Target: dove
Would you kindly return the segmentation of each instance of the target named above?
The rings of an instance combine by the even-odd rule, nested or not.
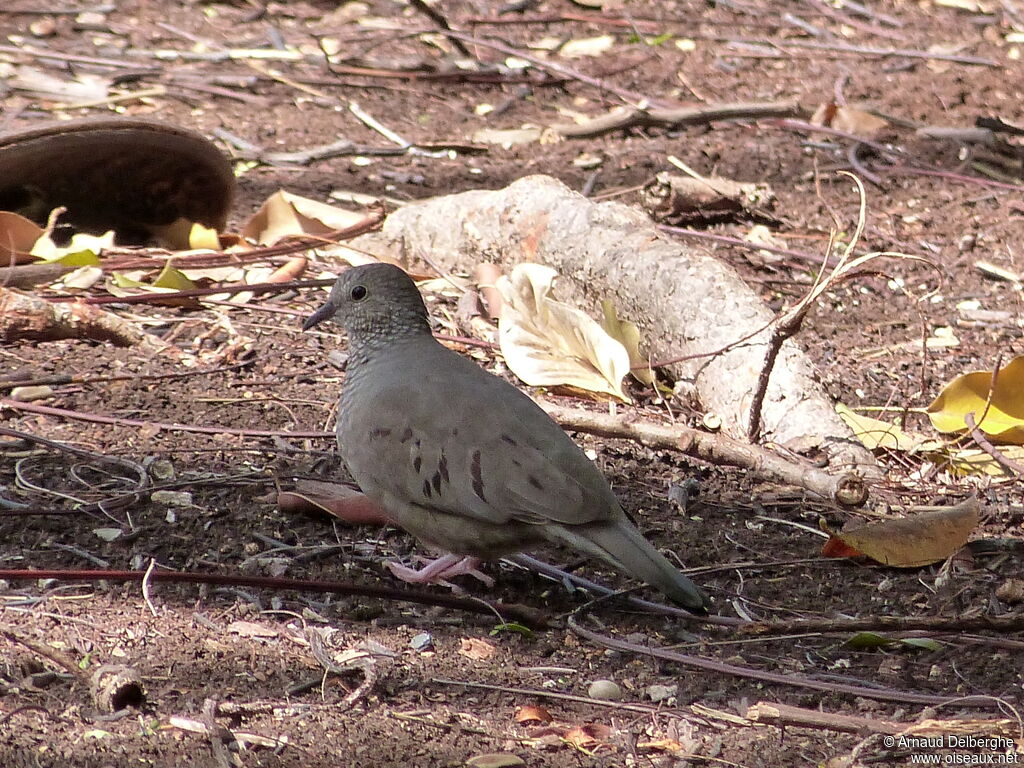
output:
[[[427,582],[470,571],[479,561],[520,553],[545,543],[555,543],[602,560],[624,573],[648,583],[682,606],[703,614],[709,604],[706,594],[653,547],[628,518],[601,472],[567,434],[527,394],[438,342],[432,334],[426,306],[413,280],[401,268],[383,262],[346,269],[333,285],[327,302],[304,321],[305,331],[331,318],[349,334],[349,357],[340,399],[336,433],[340,454],[362,492],[383,508],[388,518],[428,546],[449,554],[418,571],[399,566],[391,569],[406,581]]]

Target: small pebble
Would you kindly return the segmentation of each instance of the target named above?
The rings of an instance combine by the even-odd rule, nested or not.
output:
[[[619,701],[622,697],[622,691],[619,685],[613,681],[605,679],[601,679],[591,683],[588,688],[588,696],[595,699],[614,701]]]
[[[409,644],[412,649],[418,652],[430,650],[433,648],[433,638],[429,633],[423,632],[416,635],[411,639]]]
[[[192,506],[193,498],[191,492],[162,490],[158,490],[151,493],[151,500],[156,503],[161,503],[169,506],[186,507]]]
[[[22,386],[13,388],[9,393],[9,397],[13,400],[21,402],[29,402],[39,400],[52,398],[54,394],[52,387],[44,385],[36,386]]]
[[[645,690],[652,702],[657,703],[664,701],[670,698],[675,697],[678,692],[678,685],[672,685],[652,684]]]

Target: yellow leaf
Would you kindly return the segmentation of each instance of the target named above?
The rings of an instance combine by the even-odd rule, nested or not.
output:
[[[196,285],[190,280],[179,270],[171,266],[171,262],[168,261],[161,272],[152,284],[155,287],[169,289],[175,291],[195,290]]]
[[[843,404],[836,404],[836,411],[866,448],[873,450],[883,449],[906,452],[922,450],[938,450],[944,446],[938,441],[929,439],[922,435],[905,432],[893,423],[872,418],[855,412]]]
[[[566,385],[588,391],[608,394],[627,402],[631,400],[622,389],[622,380],[630,369],[629,355],[623,345],[607,334],[598,323],[581,311],[549,297],[556,270],[538,264],[524,263],[516,266],[510,278],[503,276],[496,282],[504,303],[499,329],[500,348],[511,371],[524,382],[532,386],[551,386]]]
[[[622,344],[627,351],[630,363],[630,374],[639,381],[648,386],[653,386],[655,379],[647,358],[640,352],[640,343],[641,335],[638,327],[633,323],[619,318],[614,306],[610,300],[602,300],[603,317],[601,325],[608,334]]]
[[[959,376],[949,383],[927,409],[933,427],[941,432],[948,433],[966,430],[965,414],[973,413],[978,427],[993,440],[1004,443],[1024,444],[1024,355],[1015,358],[999,371],[988,403],[993,377],[991,372],[984,371],[972,372]]]
[[[944,457],[954,473],[962,475],[987,475],[997,477],[1011,476],[1015,474],[1001,465],[986,451],[979,449],[962,449]],[[1005,458],[1018,463],[1024,463],[1024,446],[1000,446],[998,450]]]

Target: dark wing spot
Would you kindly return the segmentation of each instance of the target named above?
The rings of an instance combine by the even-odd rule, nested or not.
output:
[[[501,434],[501,440],[513,446],[517,446],[518,445],[517,441],[510,436],[506,434]]]
[[[539,490],[543,490],[543,486],[541,482],[537,478],[531,474],[532,475],[528,475],[528,481],[530,485]]]
[[[439,471],[435,473],[432,478],[432,484],[435,492],[440,494],[440,491],[442,479]]]
[[[442,452],[438,465],[438,472],[445,483],[449,483],[449,476],[447,464],[447,460],[444,454]]]
[[[515,467],[520,468],[522,467],[522,463],[517,459],[513,458],[512,457],[511,462]]]
[[[413,433],[412,429],[407,427],[402,434],[400,438],[400,443],[405,443],[409,441],[413,437]]]
[[[459,433],[458,428],[452,428],[452,436],[458,436]]]
[[[423,484],[423,492],[426,497],[430,498],[432,494],[432,489],[429,480],[425,480]]]
[[[392,432],[392,430],[388,428],[374,428],[370,434],[371,438],[384,438],[390,436]]]
[[[417,455],[413,461],[413,467],[415,472],[419,473],[422,465],[422,460],[421,456]]]
[[[486,502],[487,500],[484,494],[484,487],[482,478],[481,457],[481,452],[477,450],[473,452],[471,464],[472,487],[474,492],[482,501]]]

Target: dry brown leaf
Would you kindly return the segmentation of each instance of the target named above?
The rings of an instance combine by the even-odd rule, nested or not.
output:
[[[533,722],[546,723],[550,723],[553,719],[552,715],[544,707],[533,705],[535,706],[521,706],[515,711],[514,719],[516,723],[529,723]]]
[[[923,512],[910,517],[867,524],[854,530],[834,533],[822,550],[825,556],[848,556],[848,551],[838,549],[840,544],[883,564],[894,567],[920,567],[945,560],[964,545],[980,519],[980,503],[973,497],[959,505],[936,511]]]
[[[336,484],[333,492],[329,495],[320,495],[295,491],[279,493],[277,499],[278,509],[289,514],[324,512],[351,525],[385,525],[391,523],[382,508],[363,494],[340,484]]]
[[[460,642],[459,654],[468,658],[475,660],[484,660],[489,658],[494,655],[496,649],[494,645],[482,639],[476,638],[464,638]]]
[[[829,102],[821,105],[816,109],[809,122],[814,125],[829,127],[846,132],[869,138],[876,136],[889,125],[887,121],[868,112],[854,108]]]
[[[35,243],[43,235],[44,230],[32,221],[16,213],[5,211],[0,211],[0,266],[6,267],[12,264],[27,263],[36,260],[31,251]]]

